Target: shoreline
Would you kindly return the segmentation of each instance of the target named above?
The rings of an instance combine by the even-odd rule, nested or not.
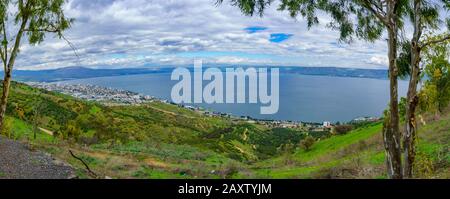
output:
[[[286,128],[292,128],[304,125],[311,125],[316,127],[320,126],[325,127],[329,127],[337,124],[327,121],[319,122],[284,120],[260,119],[242,115],[235,115],[218,111],[211,111],[203,107],[191,105],[177,104],[168,100],[159,98],[152,96],[126,90],[89,84],[82,84],[80,83],[74,84],[63,82],[23,82],[23,83],[33,87],[59,93],[65,94],[79,99],[101,103],[105,105],[111,104],[118,105],[141,105],[146,103],[157,102],[169,104],[193,111],[209,117],[217,117],[228,118],[234,120],[246,121],[250,123],[262,123],[269,124]],[[381,118],[364,116],[360,116],[344,123],[359,122],[370,122],[377,121]]]

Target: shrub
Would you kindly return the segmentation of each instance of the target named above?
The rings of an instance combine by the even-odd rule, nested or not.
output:
[[[431,157],[428,155],[422,152],[418,152],[416,156],[416,160],[414,163],[414,172],[416,177],[423,178],[431,178],[434,174],[435,170],[434,165],[434,163]]]
[[[305,151],[309,151],[314,144],[316,140],[313,137],[309,136],[305,138],[306,139],[301,140],[299,144],[300,148],[304,149]]]
[[[11,138],[11,132],[13,128],[13,120],[12,118],[6,117],[4,120],[4,122],[1,130],[1,134],[8,137],[9,138]]]
[[[278,147],[277,151],[278,150],[280,154],[289,154],[293,152],[294,152],[295,148],[295,145],[289,142],[290,143],[283,144],[279,147]]]
[[[338,125],[340,126],[335,126],[334,129],[335,134],[339,135],[343,135],[351,131],[352,129],[353,131],[353,127],[350,125]]]

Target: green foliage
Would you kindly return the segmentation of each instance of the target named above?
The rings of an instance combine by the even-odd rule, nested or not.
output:
[[[351,125],[338,125],[334,127],[334,133],[337,135],[341,135],[345,134],[349,132],[353,129],[353,126]]]
[[[381,131],[381,126],[378,122],[378,124],[374,124],[365,128],[355,130],[344,135],[334,136],[328,139],[325,139],[315,144],[310,152],[306,153],[301,152],[301,151],[296,154],[300,159],[304,160],[308,160],[316,158],[321,155],[327,154],[337,150],[345,146],[357,143],[362,140],[368,139]]]
[[[279,148],[287,144],[298,143],[298,141],[304,137],[303,132],[298,131],[290,129],[275,128],[269,131],[261,132],[257,132],[251,135],[251,144],[256,146],[256,150],[258,153],[260,158],[264,159],[265,158],[276,155],[280,150]]]
[[[409,41],[405,41],[400,44],[400,52],[397,59],[397,64],[399,71],[399,77],[402,79],[407,79],[409,76],[411,72],[411,42]]]
[[[430,157],[423,153],[419,151],[416,156],[416,160],[414,163],[414,167],[413,165],[415,175],[418,177],[425,178],[429,178],[434,174],[434,170],[433,161]]]
[[[295,148],[295,145],[293,143],[289,142],[281,145],[280,146],[278,149],[278,150],[280,154],[289,154],[293,152],[294,152]]]
[[[405,97],[403,97],[400,99],[399,106],[399,112],[400,118],[401,120],[405,120],[406,116],[406,109],[408,105],[407,100]]]
[[[419,107],[422,112],[436,112],[437,110],[437,106],[436,102],[438,101],[437,98],[438,95],[436,86],[428,83],[422,88],[418,95],[419,97]]]
[[[4,124],[2,126],[1,130],[1,134],[10,138],[11,138],[11,136],[12,132],[11,132],[13,129],[13,119],[9,117],[7,117],[6,119],[5,117]]]
[[[274,1],[272,0],[230,0],[231,5],[239,7],[239,8],[242,12],[244,14],[248,16],[253,16],[254,14],[258,14],[259,16],[263,16],[264,12],[264,10]],[[216,5],[222,4],[224,0],[216,0]]]
[[[64,138],[69,139],[73,139],[78,140],[78,139],[82,133],[80,128],[74,120],[69,120],[67,124],[62,130],[62,131]]]
[[[299,145],[303,150],[308,151],[309,151],[314,144],[315,143],[315,139],[313,137],[309,136],[307,137],[300,142]]]
[[[17,6],[17,12],[13,13],[14,21],[16,25],[20,23],[24,28],[24,30],[28,36],[29,44],[37,44],[41,43],[44,39],[47,32],[55,33],[61,38],[63,37],[62,32],[70,27],[71,23],[73,23],[73,19],[66,18],[63,11],[63,6],[66,0],[29,0],[25,2],[23,0],[19,0],[17,4],[13,2],[9,1],[2,1],[6,7],[4,10],[5,14],[8,14],[8,10],[7,10],[9,6]],[[3,18],[0,18],[6,24],[7,17]]]
[[[421,98],[420,99],[421,108],[424,110],[436,110],[436,109],[442,113],[447,106],[450,101],[450,70],[449,53],[450,55],[449,46],[449,42],[443,42],[427,47],[425,51],[424,61],[425,65],[425,73],[428,79],[425,83],[425,85],[420,94]],[[429,38],[430,40],[434,40],[438,39],[443,36],[437,36]]]

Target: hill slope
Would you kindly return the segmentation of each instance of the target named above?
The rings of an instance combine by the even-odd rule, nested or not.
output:
[[[269,178],[386,178],[385,167],[385,158],[381,132],[382,124],[375,124],[370,126],[355,130],[345,135],[336,136],[317,142],[310,151],[298,150],[292,154],[263,161],[255,164],[251,167],[261,176]],[[450,178],[450,114],[447,114],[436,120],[430,117],[427,123],[421,125],[419,133],[417,155],[417,159],[415,167],[415,178],[441,178],[446,179]]]
[[[376,123],[355,130],[345,135],[333,136],[302,131],[301,129],[273,129],[263,126],[224,118],[208,117],[195,112],[172,105],[156,102],[135,106],[107,106],[97,103],[83,101],[64,95],[33,88],[22,84],[14,83],[8,108],[7,128],[2,132],[10,138],[25,141],[34,147],[47,152],[72,165],[77,170],[77,175],[83,178],[93,177],[79,160],[75,159],[68,153],[70,149],[87,164],[99,176],[107,176],[115,178],[385,178],[384,155],[380,134],[381,124]],[[438,120],[432,121],[421,127],[417,177],[426,178],[449,178],[448,166],[450,161],[449,155],[450,115],[445,115]],[[320,140],[307,151],[297,148],[293,152],[281,150],[284,145],[299,142],[309,134]],[[33,132],[37,132],[35,140]]]

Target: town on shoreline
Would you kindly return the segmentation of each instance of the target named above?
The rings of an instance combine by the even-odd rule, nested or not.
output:
[[[56,92],[72,96],[73,97],[89,101],[93,101],[101,103],[105,105],[139,105],[153,102],[157,102],[174,105],[191,110],[210,117],[217,117],[228,118],[234,121],[245,121],[249,123],[258,124],[273,128],[282,128],[299,129],[297,128],[307,129],[311,132],[315,132],[330,131],[334,126],[340,124],[327,121],[321,123],[315,122],[306,122],[300,121],[280,120],[258,119],[247,116],[237,116],[227,113],[207,110],[201,107],[197,107],[189,105],[179,104],[174,103],[168,100],[160,99],[153,96],[145,95],[130,91],[120,89],[110,88],[87,84],[75,84],[56,82],[49,83],[45,82],[23,82],[26,84],[33,87],[49,91]],[[348,123],[374,122],[379,121],[381,118],[371,117],[357,117]]]

